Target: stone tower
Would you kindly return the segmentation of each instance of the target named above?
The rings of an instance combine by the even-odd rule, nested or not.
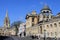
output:
[[[41,10],[40,16],[39,17],[39,21],[46,20],[48,20],[52,18],[52,12],[49,7],[48,5],[44,5],[44,6]]]
[[[8,11],[6,11],[6,15],[4,21],[4,26],[5,28],[10,27],[10,21],[8,15]]]
[[[37,16],[36,11],[32,11],[31,15],[30,13],[26,15],[26,25],[27,29],[29,27],[31,27],[38,23],[38,14]]]

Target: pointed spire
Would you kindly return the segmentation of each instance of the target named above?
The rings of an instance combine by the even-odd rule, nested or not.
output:
[[[8,11],[6,9],[6,15],[4,21],[4,27],[9,27],[10,25],[10,21],[8,15]]]
[[[8,11],[6,9],[6,17],[8,17]]]

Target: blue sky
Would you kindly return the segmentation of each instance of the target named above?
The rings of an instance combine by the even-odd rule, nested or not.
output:
[[[3,26],[4,22],[4,19],[6,14],[6,10],[8,10],[8,12],[9,18],[11,23],[15,21],[20,20],[25,22],[25,18],[26,14],[32,11],[32,10],[36,10],[37,13],[40,13],[40,11],[43,7],[44,4],[47,4],[50,8],[51,9],[53,14],[56,15],[59,11],[60,13],[60,0],[0,0],[0,26]]]

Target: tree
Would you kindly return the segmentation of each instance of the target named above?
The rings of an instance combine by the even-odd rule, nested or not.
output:
[[[24,23],[21,21],[14,21],[11,25],[11,27],[15,27],[16,29],[16,35],[17,37],[18,29],[21,23]]]

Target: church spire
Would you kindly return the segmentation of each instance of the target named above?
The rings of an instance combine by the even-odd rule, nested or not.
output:
[[[6,9],[6,15],[4,21],[4,27],[10,27],[10,21],[8,15],[8,11]]]
[[[8,17],[8,11],[6,9],[6,17]]]

